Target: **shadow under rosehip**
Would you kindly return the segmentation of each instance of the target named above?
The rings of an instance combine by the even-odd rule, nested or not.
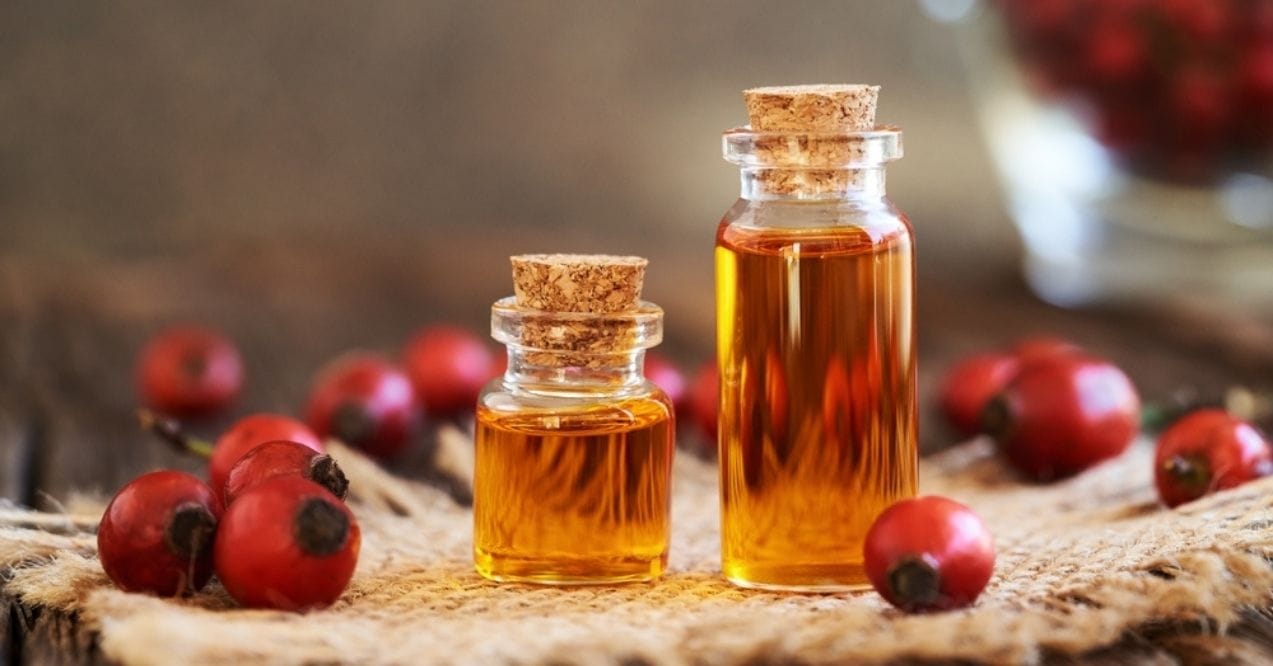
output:
[[[160,331],[148,341],[138,356],[136,370],[136,380],[143,402],[154,409],[176,416],[197,416],[227,408],[238,396],[243,386],[243,365],[239,351],[227,337],[211,329],[192,326],[179,326]]]
[[[1071,476],[1123,453],[1140,431],[1140,399],[1130,379],[1116,365],[1078,353],[1040,358],[1024,363],[1002,392],[988,405],[983,416],[983,429],[995,438],[1004,457],[1024,475],[1039,482]]]
[[[1202,409],[1185,416],[1170,426],[1159,438],[1155,458],[1155,483],[1160,498],[1167,507],[1174,507],[1223,489],[1232,488],[1252,480],[1273,474],[1273,447],[1256,428],[1220,409]]]
[[[240,459],[230,471],[224,490],[224,500],[227,506],[234,502],[243,492],[270,479],[287,476],[307,479],[323,487],[339,499],[344,499],[348,489],[348,481],[340,467],[330,455],[316,451],[304,445],[290,441],[272,441],[255,447]]]
[[[99,526],[97,542],[100,561],[108,577],[124,591],[149,593],[161,596],[180,596],[200,590],[210,578],[212,569],[212,549],[220,508],[211,490],[198,478],[186,473],[173,471],[157,471],[140,476],[122,488],[107,506]]]
[[[215,571],[230,596],[245,607],[300,611],[327,607],[339,599],[353,575],[360,549],[360,530],[352,513],[342,502],[321,486],[297,476],[283,476],[267,480],[245,491],[228,506],[222,519],[213,554]]]
[[[993,575],[995,551],[992,537],[979,517],[966,506],[940,496],[926,496],[897,502],[882,513],[869,530],[864,543],[864,557],[866,572],[874,588],[892,605],[907,612],[925,612],[955,609],[973,604]]]
[[[418,425],[418,404],[415,392],[407,375],[385,359],[372,355],[356,354],[337,359],[320,371],[311,391],[306,408],[306,420],[319,436],[336,438],[373,456],[383,459],[393,458],[405,449]]]

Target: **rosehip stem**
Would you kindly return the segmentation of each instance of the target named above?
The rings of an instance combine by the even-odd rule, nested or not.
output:
[[[173,419],[166,418],[147,409],[138,409],[137,414],[141,428],[151,433],[178,451],[207,459],[211,458],[214,447],[212,443],[189,435],[182,429],[179,422]]]

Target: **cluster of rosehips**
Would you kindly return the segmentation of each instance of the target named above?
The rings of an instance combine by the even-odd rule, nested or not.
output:
[[[1070,476],[1124,452],[1140,431],[1140,400],[1130,380],[1117,366],[1088,354],[1069,342],[1052,339],[1031,339],[1008,351],[977,354],[951,367],[941,388],[941,405],[950,423],[967,436],[983,431],[994,437],[1007,460],[1027,477],[1041,481]],[[1154,476],[1161,501],[1171,507],[1273,472],[1273,449],[1255,427],[1219,409],[1200,409],[1171,424],[1158,440]]]
[[[423,414],[443,418],[470,414],[483,384],[504,371],[500,359],[476,335],[457,327],[437,326],[424,328],[405,345],[402,367],[382,356],[365,352],[352,352],[330,362],[317,373],[304,410],[306,422],[321,437],[333,437],[380,459],[391,459],[404,451],[421,424]],[[144,402],[164,414],[186,417],[203,415],[227,409],[239,395],[244,385],[243,363],[236,347],[225,335],[202,327],[184,326],[167,329],[151,339],[140,355],[137,371],[138,386]]]
[[[314,433],[300,422],[281,415],[259,414],[240,419],[212,445],[187,439],[171,422],[146,415],[149,427],[186,448],[209,453],[208,483],[188,473],[157,470],[134,479],[116,494],[104,512],[98,531],[99,558],[107,575],[124,590],[176,597],[202,589],[214,571],[229,594],[245,607],[304,610],[328,606],[341,596],[354,571],[361,543],[358,523],[343,501],[348,482]]]
[[[1228,159],[1257,160],[1273,146],[1273,0],[999,0],[1015,50],[1043,93],[1075,98],[1091,111],[1097,137],[1133,167],[1154,174],[1193,179],[1209,177]]]

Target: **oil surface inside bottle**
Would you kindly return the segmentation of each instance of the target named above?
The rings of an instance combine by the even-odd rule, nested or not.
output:
[[[723,223],[716,243],[718,344],[721,375],[720,457],[722,489],[722,566],[725,577],[743,587],[800,590],[856,589],[868,584],[862,562],[863,539],[873,521],[888,505],[916,493],[917,459],[913,323],[913,258],[909,228],[901,221],[883,231],[849,226],[818,229],[770,229]]]
[[[527,409],[498,411],[481,404],[477,410],[474,515],[474,546],[477,571],[491,580],[556,584],[594,584],[654,580],[666,568],[670,521],[669,502],[674,423],[671,407],[662,393],[650,396],[601,403],[571,411]]]

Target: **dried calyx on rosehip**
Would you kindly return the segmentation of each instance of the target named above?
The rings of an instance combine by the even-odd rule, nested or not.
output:
[[[245,607],[301,611],[329,606],[339,598],[353,575],[360,548],[360,531],[354,516],[342,502],[321,486],[297,476],[282,476],[267,480],[247,489],[228,506],[222,519],[214,550],[215,571],[228,593]]]
[[[431,326],[420,330],[407,345],[404,354],[405,366],[420,402],[429,414],[441,417],[452,417],[472,414],[479,393],[487,382],[502,373],[502,367],[489,346],[474,334],[462,328],[449,326]]]
[[[1140,401],[1133,384],[1122,370],[1107,361],[1080,354],[1050,356],[1024,362],[1003,391],[990,402],[983,417],[984,430],[995,438],[1001,451],[1012,465],[1031,479],[1045,481],[1073,475],[1124,452],[1139,432]]]
[[[167,596],[179,596],[200,590],[207,582],[212,570],[211,555],[220,509],[210,489],[199,479],[189,474],[173,471],[157,471],[140,476],[122,488],[107,506],[98,529],[98,552],[103,568],[112,581],[123,590]]]
[[[384,459],[395,457],[405,449],[418,425],[418,405],[414,389],[406,374],[384,359],[375,355],[358,353],[337,359],[320,371],[311,391],[306,410],[307,423],[321,436],[336,438],[373,456]]]
[[[143,401],[152,408],[177,416],[195,416],[217,411],[229,406],[239,395],[243,382],[243,367],[240,354],[234,344],[222,334],[207,328],[192,326],[179,326],[166,329],[153,336],[139,354],[136,369],[136,381]]]
[[[348,481],[340,467],[330,455],[316,451],[297,442],[281,440],[262,444],[254,448],[241,458],[230,471],[223,493],[225,504],[229,505],[245,491],[269,479],[285,476],[293,476],[311,481],[325,488],[339,499],[344,499],[348,489]]]
[[[1235,487],[1251,480],[1273,474],[1273,449],[1267,439],[1252,425],[1220,409],[1202,409],[1177,420],[1159,437],[1155,458],[1155,481],[1160,499],[1167,507],[1174,507],[1219,490]]]
[[[908,613],[947,610],[971,605],[982,592],[993,573],[995,554],[993,539],[980,518],[966,506],[940,496],[926,496],[898,502],[883,512],[869,530],[864,543],[864,560],[867,574],[874,588],[890,603]]]

